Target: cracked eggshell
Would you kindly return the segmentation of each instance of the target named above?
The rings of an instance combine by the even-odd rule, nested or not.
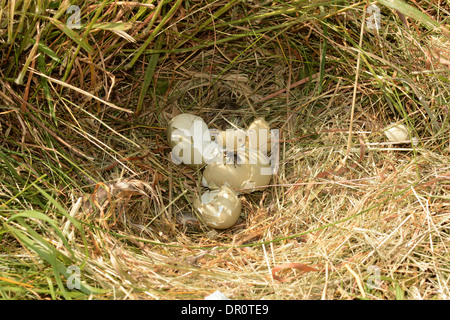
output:
[[[390,142],[395,142],[406,141],[410,140],[409,132],[406,126],[402,124],[392,126],[385,130],[385,134]]]
[[[202,118],[188,113],[176,115],[168,124],[167,131],[168,142],[172,149],[172,160],[177,164],[183,163],[191,167],[196,168],[203,167],[206,163],[204,157],[205,151],[212,143],[208,127]]]
[[[222,186],[221,189],[208,191],[203,194],[200,199],[196,199],[194,202],[194,206],[199,213],[201,217],[208,226],[217,229],[225,229],[234,225],[239,218],[241,212],[242,206],[241,200],[236,192],[235,192],[227,186]]]
[[[271,151],[271,133],[269,124],[265,120],[265,119],[261,117],[256,119],[251,123],[247,129],[246,136],[247,134],[245,147],[258,150],[266,154]]]
[[[211,163],[204,168],[202,181],[204,186],[214,190],[224,185],[230,186],[231,188],[236,189],[241,193],[250,193],[255,191],[264,189],[269,183],[272,177],[272,170],[269,157],[257,150],[244,148],[241,148],[236,151],[237,155],[237,162],[233,162],[234,155],[224,154],[220,162]]]

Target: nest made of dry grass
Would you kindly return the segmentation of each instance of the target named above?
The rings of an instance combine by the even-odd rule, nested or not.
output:
[[[445,50],[424,38],[418,43],[410,33],[396,35],[407,27],[389,9],[382,9],[388,20],[384,34],[364,33],[363,58],[354,49],[359,40],[361,3],[344,8],[331,5],[326,19],[318,6],[294,13],[295,3],[266,5],[240,3],[215,22],[208,19],[207,9],[215,12],[227,4],[218,1],[206,6],[180,7],[158,35],[164,34],[160,52],[152,47],[129,69],[121,68],[147,39],[143,27],[153,16],[138,22],[135,32],[124,30],[137,42],[124,41],[124,34],[96,31],[91,34],[97,46],[109,54],[88,56],[81,51],[66,82],[79,91],[48,80],[56,89],[52,93],[54,116],[45,103],[47,97],[37,84],[38,74],[22,87],[0,79],[4,103],[22,107],[4,113],[1,123],[6,138],[1,147],[23,152],[13,156],[19,176],[37,179],[81,226],[61,214],[53,201],[45,211],[60,227],[72,253],[56,231],[37,218],[27,219],[49,244],[81,268],[81,281],[99,290],[79,297],[113,299],[201,299],[218,289],[232,299],[448,299],[449,265],[448,249],[450,202],[450,157],[448,103],[449,86],[438,79],[449,76]],[[165,130],[168,121],[177,114],[187,112],[202,116],[211,128],[246,127],[255,117],[264,117],[272,127],[280,130],[280,164],[269,188],[244,197],[242,216],[235,226],[220,232],[204,226],[193,211],[192,200],[202,192],[201,171],[172,163]],[[39,268],[53,277],[52,267],[22,242],[14,231],[1,238],[10,261],[20,260],[32,270]],[[389,144],[382,130],[392,122],[407,124],[420,144]],[[33,275],[23,296],[41,299],[49,297],[47,280]],[[141,91],[154,52],[160,55],[146,93]],[[69,42],[55,42],[50,46],[56,53],[74,49]],[[138,10],[123,7],[117,16],[131,18]],[[2,223],[30,232],[18,222],[7,222],[10,215],[4,214]],[[22,200],[15,210],[38,206],[31,201]],[[118,108],[132,109],[140,104],[139,117]],[[48,76],[56,79],[64,70],[64,64]],[[4,190],[16,180],[4,174]],[[114,6],[110,6],[103,19],[114,18]],[[79,296],[61,289],[61,297]],[[244,17],[252,18],[245,24],[233,23]],[[200,33],[195,26],[209,20]],[[25,89],[35,93],[27,98]],[[408,28],[421,35],[423,30]],[[86,96],[87,91],[101,100]],[[88,6],[93,14],[98,7]],[[397,47],[402,42],[408,50]]]

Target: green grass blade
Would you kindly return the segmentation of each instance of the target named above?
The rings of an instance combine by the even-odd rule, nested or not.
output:
[[[15,219],[20,223],[21,226],[25,228],[29,235],[28,235],[23,231],[11,226],[6,226],[10,233],[14,235],[22,244],[26,248],[34,252],[42,259],[49,263],[53,270],[55,276],[59,281],[59,285],[65,286],[61,283],[60,274],[67,279],[72,275],[67,271],[68,266],[75,263],[74,261],[68,260],[64,263],[59,259],[66,256],[62,254],[29,226],[19,218]],[[103,290],[92,287],[80,281],[80,291],[89,295],[102,293]],[[62,291],[65,292],[65,287]],[[67,293],[66,296],[68,298]]]
[[[126,65],[125,69],[131,69],[138,59],[146,49],[148,45],[149,45],[162,29],[165,25],[170,17],[175,13],[182,1],[183,0],[177,0],[175,4],[172,7],[167,14],[166,13],[161,21],[146,40],[145,42],[138,50],[134,55],[130,62]],[[165,5],[165,1],[162,1],[160,5],[158,6],[157,10],[161,11],[164,3]]]
[[[397,10],[403,14],[412,18],[424,24],[427,29],[431,30],[440,28],[440,24],[436,21],[432,19],[426,14],[401,0],[379,0],[379,4],[380,3],[392,9]]]
[[[50,21],[59,29],[67,35],[70,39],[76,43],[88,53],[93,53],[93,49],[91,45],[86,41],[82,39],[78,33],[67,27],[67,25],[53,18],[49,18]]]
[[[62,59],[50,48],[41,42],[39,42],[38,46],[38,50],[48,56],[53,60],[58,63],[62,63]],[[29,40],[33,46],[36,42],[36,40],[32,38],[30,38]]]
[[[160,54],[159,53],[155,53],[151,55],[149,63],[144,76],[144,80],[139,97],[138,103],[136,109],[136,113],[135,111],[136,116],[139,116],[143,108],[143,106],[144,100],[149,90],[149,87],[153,79],[153,77],[159,58]],[[163,40],[163,35],[162,35],[157,39],[156,48],[157,50],[161,49]]]
[[[74,253],[66,238],[61,231],[58,226],[57,222],[52,219],[48,216],[40,212],[32,210],[27,210],[22,212],[14,214],[5,222],[8,223],[11,221],[17,220],[19,218],[25,218],[38,219],[47,222],[58,236],[58,237],[63,243],[68,251],[71,253],[72,257],[74,257]]]

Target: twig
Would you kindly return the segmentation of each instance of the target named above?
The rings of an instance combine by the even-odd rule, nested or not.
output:
[[[364,299],[366,296],[363,285],[362,284],[360,277],[357,275],[355,271],[354,272],[346,262],[344,265],[345,267],[349,272],[355,279],[356,281],[362,296],[363,296]]]

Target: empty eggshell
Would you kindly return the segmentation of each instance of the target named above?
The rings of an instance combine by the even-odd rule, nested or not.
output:
[[[194,202],[194,206],[199,213],[204,222],[209,226],[216,229],[225,229],[234,225],[237,221],[240,215],[242,207],[241,199],[239,198],[237,193],[227,186],[222,186],[221,189],[208,191],[203,194],[200,199],[196,199]]]
[[[392,126],[385,130],[385,134],[390,142],[398,142],[405,141],[409,140],[410,137],[409,132],[406,126],[402,124]]]
[[[169,144],[172,148],[179,142],[186,139],[190,141],[193,135],[194,131],[194,125],[197,125],[197,129],[202,133],[208,129],[206,124],[202,118],[198,116],[188,113],[184,113],[176,116],[169,121],[167,128],[167,135]]]
[[[175,116],[169,123],[167,129],[168,142],[172,149],[172,160],[177,164],[183,163],[191,167],[196,168],[203,167],[206,163],[205,158],[212,157],[212,153],[218,149],[212,143],[208,127],[201,117],[186,113]]]
[[[234,189],[236,189],[241,193],[251,193],[251,192],[264,189],[269,183],[272,177],[272,170],[270,160],[265,154],[257,150],[244,148],[239,148],[236,153],[230,152],[224,153],[221,162],[215,162],[207,165],[203,173],[202,181],[204,186],[213,189],[219,188],[223,185],[227,185]]]
[[[247,134],[245,147],[258,150],[267,155],[271,148],[271,133],[269,124],[262,118],[257,118],[251,123],[247,129],[246,135]]]

